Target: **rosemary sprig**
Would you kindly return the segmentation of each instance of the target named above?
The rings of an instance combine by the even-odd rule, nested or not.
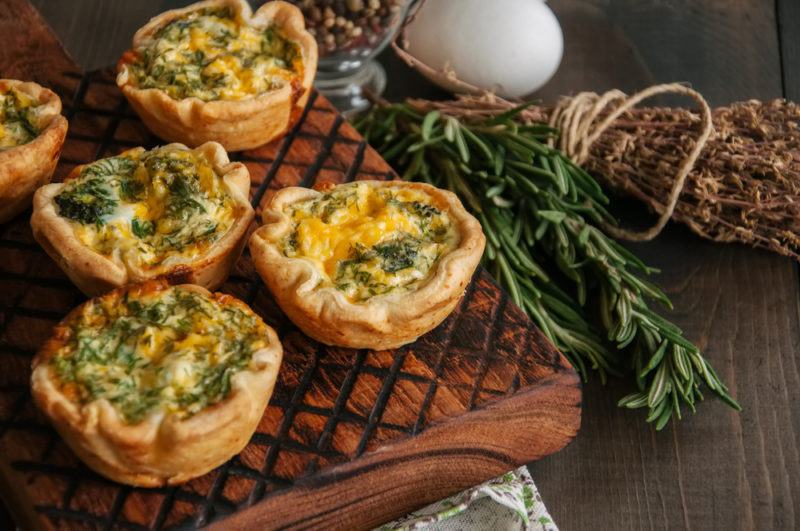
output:
[[[621,408],[648,408],[648,420],[661,430],[674,414],[680,419],[683,406],[695,411],[696,402],[703,399],[702,383],[735,409],[741,409],[697,347],[684,337],[680,329],[648,308],[648,300],[672,307],[668,298],[659,288],[642,277],[655,271],[593,224],[601,220],[615,222],[604,206],[610,201],[594,178],[545,142],[558,132],[544,125],[520,123],[514,119],[524,106],[491,118],[460,119],[434,111],[422,114],[406,103],[374,107],[355,124],[365,137],[406,179],[421,180],[456,192],[481,223],[488,240],[483,262],[519,305],[570,360],[586,381],[590,369],[597,371],[604,384],[608,375],[632,374],[638,390],[618,401]]]

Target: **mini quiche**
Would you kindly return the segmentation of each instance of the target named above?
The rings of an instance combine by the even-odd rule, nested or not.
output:
[[[318,191],[295,187],[283,189],[275,194],[263,213],[263,225],[250,238],[250,250],[257,270],[286,314],[306,334],[326,344],[356,348],[389,349],[408,343],[435,327],[450,314],[460,299],[483,253],[485,239],[478,221],[467,213],[455,195],[425,184],[396,181],[362,181]]]
[[[317,51],[315,40],[305,29],[303,16],[298,8],[285,2],[269,1],[253,14],[246,0],[208,0],[158,15],[135,34],[132,49],[124,54],[118,65],[117,83],[132,106],[150,129],[162,138],[195,146],[206,141],[217,141],[230,151],[254,148],[283,135],[300,115],[307,101],[316,71]]]
[[[27,208],[36,189],[49,182],[56,166],[67,131],[67,121],[61,114],[61,101],[55,93],[35,83],[0,78],[0,223],[6,222]]]
[[[248,197],[250,182],[249,172],[243,164],[230,162],[223,148],[218,143],[207,143],[193,150],[179,144],[171,144],[148,151],[138,147],[118,155],[75,168],[63,183],[47,185],[36,192],[31,223],[35,238],[81,290],[90,296],[101,294],[115,287],[163,276],[176,283],[193,283],[212,289],[220,285],[241,253],[248,228],[254,216]]]
[[[132,485],[152,487],[180,483],[208,472],[242,450],[255,430],[273,390],[282,357],[282,348],[274,331],[244,303],[228,295],[211,293],[195,285],[170,286],[163,280],[124,287],[88,301],[68,314],[33,359],[32,397],[75,453],[91,468],[110,479]]]

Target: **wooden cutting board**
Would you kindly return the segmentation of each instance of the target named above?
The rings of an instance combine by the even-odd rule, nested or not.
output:
[[[283,316],[254,271],[248,255],[241,258],[223,290],[242,298],[279,332],[286,350],[275,393],[254,436],[242,453],[209,474],[181,486],[155,489],[130,488],[101,478],[82,465],[33,406],[29,392],[30,359],[58,320],[85,299],[32,239],[27,213],[0,228],[0,492],[20,525],[34,527],[159,529],[213,524],[228,529],[291,527],[364,528],[375,526],[565,447],[579,429],[581,395],[578,376],[565,359],[483,270],[478,272],[459,307],[442,325],[413,344],[394,351],[368,351],[326,347],[305,337]],[[0,5],[0,77],[35,80],[60,94],[71,126],[55,178],[60,179],[75,166],[140,145],[158,144],[126,104],[109,70],[83,74],[27,0],[4,0]],[[321,95],[313,94],[297,126],[281,141],[233,156],[247,165],[252,175],[252,201],[257,210],[271,191],[285,186],[395,177],[393,172]]]

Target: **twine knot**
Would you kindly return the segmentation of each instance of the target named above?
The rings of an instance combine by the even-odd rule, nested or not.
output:
[[[714,131],[711,110],[708,104],[701,94],[688,86],[678,83],[670,83],[652,86],[633,95],[629,96],[618,90],[611,90],[601,95],[591,92],[583,92],[571,97],[562,98],[554,109],[550,116],[549,125],[560,130],[558,141],[558,148],[580,165],[586,162],[591,146],[620,116],[644,100],[655,95],[669,93],[686,95],[695,100],[701,108],[701,132],[695,140],[694,146],[679,166],[664,208],[655,224],[648,229],[640,231],[631,230],[604,223],[602,228],[615,238],[636,241],[648,241],[656,237],[661,232],[673,213],[686,181],[707,142]],[[549,145],[554,146],[555,142],[551,140]],[[601,115],[603,120],[596,123]]]

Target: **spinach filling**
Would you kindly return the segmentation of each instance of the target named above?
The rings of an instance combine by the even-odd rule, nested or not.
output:
[[[405,235],[401,238],[376,245],[368,249],[357,243],[352,250],[353,257],[339,264],[340,273],[352,266],[378,258],[380,269],[388,273],[394,273],[406,268],[413,267],[416,263],[419,252],[420,240],[409,235]],[[340,274],[336,277],[345,276]]]
[[[55,201],[59,208],[59,215],[84,224],[103,225],[105,217],[110,215],[116,210],[120,198],[126,201],[134,200],[131,188],[135,186],[131,177],[136,167],[136,162],[128,158],[122,157],[114,157],[100,160],[83,168],[78,179],[66,186],[64,190],[55,197]],[[110,180],[113,176],[120,180],[120,191],[118,198],[114,192]]]
[[[154,410],[161,409],[185,418],[225,399],[231,391],[231,376],[249,367],[254,351],[264,347],[265,326],[255,316],[235,307],[226,306],[195,293],[177,288],[172,288],[158,296],[137,300],[126,297],[109,309],[98,303],[90,303],[79,320],[71,325],[68,343],[49,361],[61,383],[74,390],[80,403],[85,404],[101,398],[107,399],[129,424],[137,423]],[[203,337],[191,347],[185,347],[186,340],[194,331],[201,331]]]
[[[172,253],[179,253],[199,245],[209,245],[219,239],[231,224],[232,201],[210,164],[203,155],[185,151],[161,148],[151,151],[135,150],[118,156],[100,160],[83,168],[77,178],[69,181],[54,199],[59,215],[81,225],[95,227],[83,240],[102,254],[109,255],[125,246],[132,237],[138,243],[136,249],[145,260],[146,265],[158,265]]]
[[[356,243],[352,248],[350,258],[339,262],[333,281],[338,290],[355,293],[355,300],[363,300],[373,296],[388,293],[399,287],[410,285],[414,280],[420,279],[413,275],[401,286],[386,282],[387,277],[408,269],[416,269],[422,276],[428,272],[439,256],[434,244],[408,234],[402,234],[396,238],[374,245],[370,249]],[[387,275],[376,275],[375,270],[381,271]]]
[[[264,30],[258,30],[238,22],[228,8],[199,10],[173,21],[158,30],[154,42],[147,47],[139,50],[137,61],[130,66],[140,89],[156,88],[164,90],[174,99],[197,97],[205,101],[231,98],[225,87],[239,86],[244,96],[250,96],[281,87],[289,75],[298,71],[301,55],[298,45],[282,36],[276,28],[270,27]],[[267,71],[279,74],[266,76]]]
[[[0,150],[7,149],[30,142],[37,137],[40,131],[36,126],[33,111],[36,106],[24,104],[16,91],[12,88],[2,95],[2,104],[0,108],[0,128],[4,131],[0,139]]]
[[[113,194],[104,180],[98,177],[91,177],[83,181],[67,188],[56,196],[54,200],[59,209],[59,215],[83,224],[90,224],[103,225],[105,216],[112,214],[117,207],[118,201],[114,199]]]
[[[303,256],[319,260],[329,276],[332,284],[354,301],[361,301],[400,289],[407,289],[426,279],[438,259],[451,248],[453,241],[451,224],[447,214],[421,199],[415,200],[387,188],[370,192],[358,186],[349,186],[336,189],[313,200],[294,205],[290,212],[295,227],[282,242],[284,254],[290,257]],[[341,244],[351,238],[350,251],[344,259],[337,258]],[[324,250],[320,256],[317,244],[303,240],[314,240],[321,235]],[[367,245],[358,239],[369,233]]]

